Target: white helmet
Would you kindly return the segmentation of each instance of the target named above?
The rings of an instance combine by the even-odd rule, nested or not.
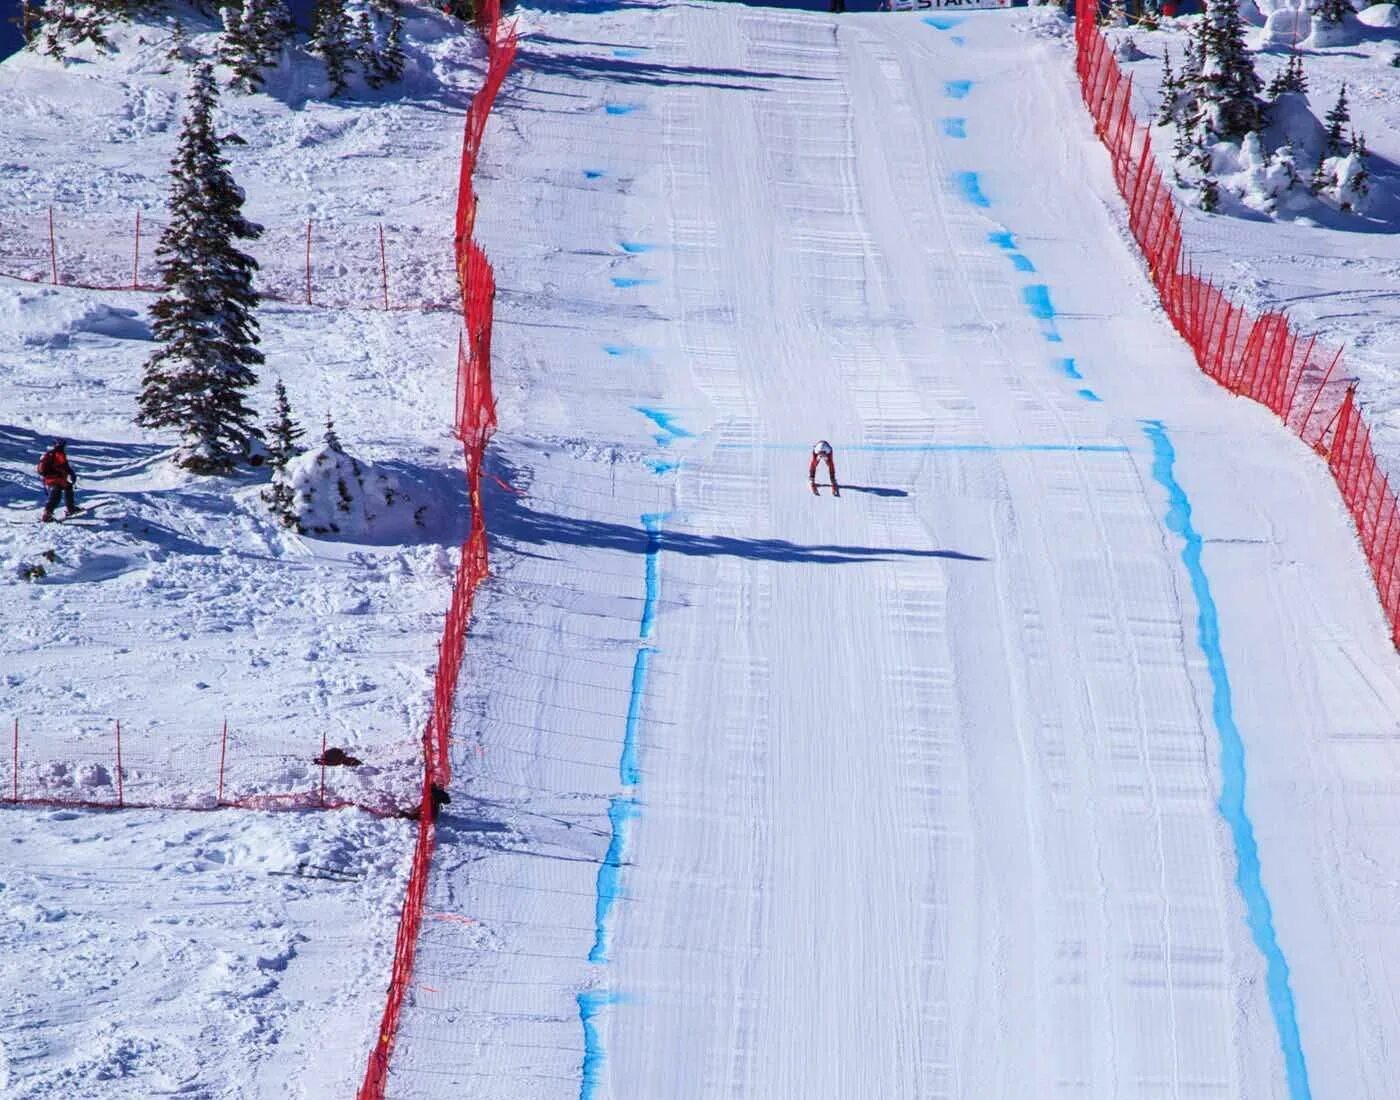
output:
[[[832,453],[831,445],[826,440],[819,440],[813,448],[814,454],[825,456]]]

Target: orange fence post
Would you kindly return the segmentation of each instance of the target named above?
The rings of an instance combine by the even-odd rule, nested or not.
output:
[[[327,746],[327,734],[323,728],[322,739],[322,750],[320,758],[320,784],[319,799],[320,805],[323,809],[325,805],[325,783],[326,769],[325,758]]]

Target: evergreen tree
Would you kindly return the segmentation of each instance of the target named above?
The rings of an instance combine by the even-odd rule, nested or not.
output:
[[[1170,47],[1165,47],[1163,57],[1163,68],[1160,85],[1161,100],[1156,122],[1160,125],[1166,125],[1176,117],[1177,101],[1180,91],[1180,84],[1172,68]]]
[[[332,97],[342,94],[348,87],[346,78],[353,55],[352,28],[344,0],[317,0],[312,22],[313,32],[311,48],[321,56],[325,64]]]
[[[244,92],[255,92],[264,82],[263,70],[276,64],[281,48],[291,33],[290,16],[282,0],[242,0],[241,8],[223,8],[225,30],[220,51],[220,59],[233,70],[233,86]]]
[[[174,62],[183,62],[186,58],[186,51],[188,47],[188,38],[186,30],[182,21],[176,16],[171,27],[171,34],[166,55],[167,60]]]
[[[378,55],[376,29],[368,10],[361,10],[352,25],[351,43],[352,55],[363,72],[372,74],[374,65]]]
[[[273,416],[266,430],[268,461],[273,473],[271,482],[262,497],[283,527],[293,528],[299,526],[295,510],[296,494],[286,476],[286,468],[291,459],[302,451],[297,442],[305,433],[293,418],[284,383],[280,379],[276,382]]]
[[[1206,0],[1206,10],[1201,22],[1202,28],[1200,69],[1192,81],[1195,93],[1203,108],[1202,120],[1210,136],[1217,139],[1239,142],[1248,133],[1260,129],[1264,122],[1263,105],[1258,96],[1263,86],[1244,41],[1244,28],[1236,0]]]
[[[1340,89],[1337,101],[1325,117],[1327,125],[1326,136],[1327,140],[1325,154],[1327,158],[1346,154],[1346,144],[1343,137],[1343,129],[1350,121],[1349,106],[1347,100],[1345,83]]]
[[[1272,100],[1276,100],[1280,95],[1291,92],[1306,93],[1307,83],[1301,55],[1294,51],[1290,56],[1284,68],[1275,74],[1267,89],[1267,96]]]
[[[1347,16],[1354,13],[1349,0],[1313,0],[1310,11],[1324,23],[1338,25],[1342,23]]]
[[[70,47],[87,42],[104,49],[111,48],[111,43],[104,32],[108,21],[90,4],[72,0],[47,0],[37,16],[38,22],[31,44],[41,52],[51,57],[62,58]]]
[[[402,5],[391,0],[389,9],[390,23],[384,47],[376,56],[373,75],[378,81],[377,86],[388,83],[395,83],[402,79],[405,66],[405,57],[402,45],[404,29],[404,21]]]
[[[342,445],[335,430],[332,415],[328,411],[323,436],[323,443],[329,450],[339,453],[345,453]]]
[[[253,368],[263,362],[254,312],[259,298],[251,283],[257,262],[236,248],[235,241],[259,238],[263,229],[242,216],[244,195],[232,176],[212,119],[218,96],[210,65],[205,61],[194,68],[177,151],[172,161],[168,224],[155,251],[164,292],[151,309],[154,335],[161,345],[146,363],[137,422],[151,428],[174,427],[183,435],[175,462],[196,472],[227,472],[247,451],[251,439],[262,437],[243,395],[257,382]]]

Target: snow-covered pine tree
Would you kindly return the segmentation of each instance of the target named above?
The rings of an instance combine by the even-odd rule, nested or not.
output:
[[[1259,97],[1263,85],[1244,40],[1244,29],[1237,0],[1206,0],[1206,10],[1202,19],[1201,60],[1199,71],[1191,82],[1197,99],[1203,109],[1202,120],[1210,138],[1238,142],[1247,134],[1260,129],[1264,122],[1264,106]]]
[[[321,56],[325,64],[332,97],[342,94],[348,87],[347,78],[354,53],[352,42],[353,29],[346,8],[345,0],[317,0],[313,15],[313,36],[310,44],[313,51]]]
[[[378,53],[376,29],[370,13],[367,9],[362,9],[352,23],[351,42],[352,56],[373,86],[375,79],[375,63]]]
[[[302,451],[297,442],[304,434],[304,430],[295,422],[283,382],[280,378],[275,385],[273,415],[266,429],[268,463],[272,470],[271,484],[261,495],[283,527],[294,528],[299,525],[295,509],[296,494],[287,477],[286,470],[289,461]]]
[[[1344,156],[1347,151],[1343,128],[1350,122],[1350,116],[1345,83],[1340,88],[1338,97],[1334,105],[1324,118],[1327,124],[1325,157]]]
[[[405,57],[402,45],[404,29],[404,21],[402,5],[395,0],[388,0],[388,9],[390,22],[384,46],[376,55],[374,74],[380,85],[397,82],[402,79],[405,66]]]
[[[54,58],[63,58],[70,47],[86,42],[105,49],[112,46],[105,33],[106,19],[91,4],[72,0],[46,0],[37,17],[38,23],[30,45],[42,53]]]
[[[1276,73],[1269,85],[1266,94],[1269,99],[1276,100],[1280,95],[1291,92],[1306,93],[1307,83],[1302,57],[1298,52],[1292,51],[1283,69]]]
[[[244,193],[234,181],[213,124],[218,95],[210,64],[203,61],[193,69],[177,150],[171,165],[171,189],[168,205],[169,222],[155,250],[164,293],[151,308],[153,333],[160,346],[145,365],[137,422],[149,428],[175,427],[183,438],[174,460],[184,468],[203,473],[229,471],[247,452],[251,439],[262,437],[244,395],[257,382],[253,368],[263,362],[254,312],[259,298],[251,282],[258,263],[236,247],[235,241],[259,238],[263,229],[242,216]]]
[[[186,52],[188,48],[188,37],[186,29],[182,21],[177,16],[171,25],[171,36],[168,42],[166,54],[166,59],[172,62],[183,62],[186,58]]]
[[[1164,47],[1162,76],[1160,82],[1160,91],[1161,99],[1157,119],[1158,125],[1166,125],[1176,118],[1177,100],[1180,90],[1180,85],[1177,77],[1172,68],[1170,47]]]
[[[218,50],[219,60],[233,71],[231,84],[237,90],[250,93],[256,90],[262,81],[254,29],[250,18],[254,0],[236,0],[219,10],[223,29]]]
[[[1312,0],[1310,12],[1324,23],[1339,25],[1343,22],[1346,16],[1353,14],[1353,10],[1349,0]]]

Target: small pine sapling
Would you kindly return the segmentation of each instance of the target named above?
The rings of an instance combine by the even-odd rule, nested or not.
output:
[[[325,64],[332,97],[339,96],[348,89],[347,78],[354,52],[352,41],[353,28],[345,7],[345,0],[318,0],[313,15],[313,33],[311,48],[321,56]]]
[[[279,379],[275,385],[273,414],[266,431],[268,463],[272,470],[271,484],[263,494],[263,499],[283,527],[294,528],[298,523],[295,511],[295,493],[286,476],[286,468],[291,459],[301,452],[298,442],[305,430],[294,420],[284,383]]]
[[[1350,116],[1346,93],[1346,85],[1342,84],[1338,98],[1325,117],[1327,125],[1325,157],[1343,156],[1347,152],[1342,130],[1350,121]]]
[[[1162,77],[1160,83],[1161,99],[1157,116],[1157,125],[1166,125],[1176,117],[1177,103],[1180,92],[1180,84],[1172,68],[1170,47],[1164,48]]]
[[[390,22],[384,47],[378,53],[375,60],[375,75],[381,85],[398,82],[402,79],[405,66],[405,56],[402,44],[404,31],[404,19],[401,3],[392,2],[389,9]]]
[[[1311,7],[1312,14],[1327,24],[1339,25],[1344,22],[1345,18],[1353,13],[1350,0],[1313,0]]]

